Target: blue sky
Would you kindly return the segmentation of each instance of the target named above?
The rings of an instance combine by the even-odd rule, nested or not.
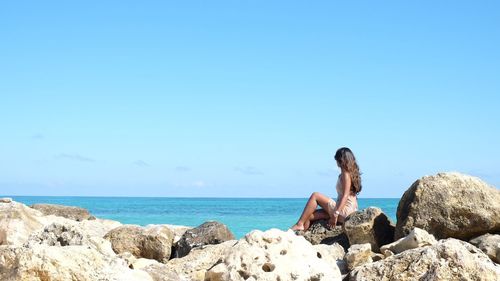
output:
[[[499,4],[495,1],[351,1],[347,2],[239,1],[10,1],[0,3],[0,194],[21,195],[190,196],[243,197],[306,197],[315,190],[333,196],[337,171],[333,155],[338,147],[348,146],[356,153],[363,175],[363,197],[399,197],[418,177],[443,171],[458,171],[478,176],[494,186],[500,186],[500,78],[500,31]]]

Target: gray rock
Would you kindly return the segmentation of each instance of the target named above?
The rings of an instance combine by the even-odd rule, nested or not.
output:
[[[379,252],[381,246],[388,244],[394,241],[394,226],[388,218],[382,211],[380,208],[374,207],[370,207],[354,213],[348,216],[344,224],[345,232],[351,245],[358,244],[371,243],[372,251]]]
[[[473,239],[468,242],[480,249],[492,259],[492,261],[497,262],[495,263],[500,263],[500,259],[498,258],[498,254],[500,251],[500,235],[498,234],[487,234],[480,236]]]
[[[341,245],[346,252],[350,245],[349,241],[343,230],[342,226],[337,226],[330,229],[327,225],[328,222],[325,220],[318,220],[311,224],[311,225],[307,231],[297,231],[296,233],[302,236],[313,245],[324,244],[328,245],[332,245],[336,243]]]
[[[111,242],[114,252],[118,254],[126,252],[129,252],[137,258],[141,258],[154,259],[160,262],[167,263],[171,255],[173,239],[174,233],[167,227],[157,226],[150,228],[142,228],[138,226],[126,225],[113,229],[103,237]]]
[[[495,281],[500,280],[500,267],[494,264],[487,256],[474,246],[465,242],[456,239],[450,238],[445,240],[440,240],[436,245],[413,249],[405,251],[397,255],[389,256],[382,260],[357,267],[350,273],[349,280],[353,281],[362,280],[396,280],[400,281],[427,280],[439,281],[460,280],[482,280]]]
[[[206,222],[199,226],[195,228],[187,230],[182,236],[178,242],[175,251],[175,257],[180,258],[186,256],[193,248],[198,247],[205,245],[215,244],[219,244],[223,242],[235,239],[233,233],[229,230],[227,226],[221,223],[213,221],[209,221],[211,222]]]
[[[28,237],[27,242],[22,245],[25,247],[35,247],[40,245],[54,247],[83,246],[87,248],[96,250],[103,255],[110,255],[114,256],[115,254],[112,249],[110,242],[99,236],[93,236],[92,233],[87,231],[87,229],[81,227],[81,223],[67,219],[62,219],[66,222],[55,222],[45,226],[42,230],[34,232]]]
[[[7,197],[5,198],[0,198],[0,203],[10,203],[12,202],[12,198],[7,198]]]
[[[57,223],[54,223],[47,226],[41,231],[30,236],[28,243],[33,244],[37,244],[51,246],[69,246],[82,245],[86,244],[87,237],[83,234],[82,230],[72,225],[65,225]]]
[[[77,207],[60,205],[52,204],[34,204],[29,207],[37,210],[41,212],[45,215],[53,215],[62,217],[78,221],[89,220],[93,220],[96,218],[90,214],[89,211],[83,208]]]

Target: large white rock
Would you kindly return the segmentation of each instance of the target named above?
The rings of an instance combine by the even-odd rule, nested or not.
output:
[[[445,281],[452,280],[473,280],[496,281],[500,280],[500,267],[494,263],[482,252],[471,244],[456,239],[451,238],[444,240],[440,240],[436,245],[408,250],[396,255],[390,256],[380,261],[357,267],[351,272],[349,280],[396,280],[400,281],[421,280]]]
[[[110,230],[122,225],[115,221],[102,219],[86,220],[80,222],[62,217],[51,215],[45,216],[39,211],[26,206],[27,205],[13,201],[11,203],[0,203],[0,245],[19,245],[24,244],[32,233],[36,232],[53,223],[58,223],[64,225],[78,225],[82,231],[90,236],[102,237]]]
[[[110,231],[122,225],[120,222],[112,220],[102,219],[97,218],[94,220],[86,220],[79,222],[79,226],[88,234],[92,236],[103,237]]]
[[[313,245],[313,248],[317,251],[317,255],[321,256],[321,258],[327,261],[332,263],[336,263],[339,260],[343,260],[345,255],[345,251],[343,247],[337,243],[333,243],[335,244],[329,245],[323,244]]]
[[[32,232],[42,229],[47,222],[42,213],[26,206],[27,205],[12,201],[13,202],[0,204],[0,245],[19,245],[25,243]]]
[[[407,250],[421,247],[433,245],[437,243],[436,239],[430,234],[424,230],[419,228],[414,228],[407,236],[396,241],[390,244],[385,245],[381,247],[381,252],[383,253],[388,250],[395,254],[397,254]]]
[[[232,248],[237,241],[235,240],[231,240],[215,245],[207,245],[193,249],[188,255],[181,258],[173,258],[166,264],[153,264],[142,269],[151,275],[155,281],[168,281],[172,280],[193,281],[204,281],[206,272],[224,257]]]
[[[85,246],[93,249],[105,255],[115,256],[115,255],[110,242],[98,236],[92,236],[85,232],[78,222],[70,220],[66,220],[64,224],[57,222],[47,225],[41,230],[32,233],[24,245],[26,247],[30,247],[34,245],[41,245],[65,247],[66,246]]]
[[[143,271],[129,269],[124,261],[114,256],[103,255],[94,249],[84,246],[68,246],[64,247],[41,245],[32,245],[29,247],[5,246],[0,246],[0,280],[10,281],[27,280],[73,280],[84,281],[105,280],[128,281],[152,281],[150,275]]]
[[[331,244],[333,245],[321,244],[313,245],[313,248],[317,251],[317,255],[327,262],[331,264],[336,264],[342,274],[346,274],[348,272],[348,268],[347,264],[344,259],[345,255],[345,251],[343,247],[337,243]]]
[[[293,231],[284,232],[277,229],[272,229],[264,232],[257,230],[251,232],[241,239],[238,242],[224,258],[222,263],[219,264],[206,273],[205,281],[233,281],[242,280],[251,281],[260,280],[265,281],[270,280],[274,281],[279,280],[341,280],[341,274],[339,269],[336,264],[322,258],[318,256],[318,251],[306,240],[301,236],[296,236]]]

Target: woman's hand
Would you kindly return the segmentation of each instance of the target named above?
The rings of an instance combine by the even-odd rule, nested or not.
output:
[[[336,225],[338,219],[338,215],[336,214],[335,214],[331,217],[330,218],[328,222],[328,227],[331,229],[333,229]]]

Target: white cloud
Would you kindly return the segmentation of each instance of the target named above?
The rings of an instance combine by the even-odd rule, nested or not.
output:
[[[205,181],[199,180],[192,183],[192,185],[196,187],[206,187],[207,185],[207,183]]]

